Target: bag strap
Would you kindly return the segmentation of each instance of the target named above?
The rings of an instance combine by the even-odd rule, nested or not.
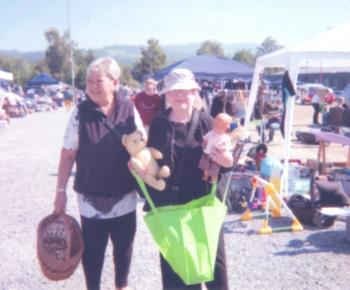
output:
[[[152,212],[156,214],[158,213],[156,206],[155,206],[151,197],[144,182],[139,175],[130,168],[130,170],[132,174],[136,180],[141,190],[150,206]]]
[[[154,214],[158,214],[158,210],[154,204],[152,199],[143,180],[142,180],[140,176],[137,175],[134,171],[130,169],[130,170],[132,174],[135,178],[141,190],[150,206],[151,210]],[[217,183],[215,181],[212,185],[210,195],[215,196],[216,191],[217,187]],[[225,203],[225,201],[222,202]]]
[[[185,148],[184,152],[182,153],[179,162],[179,164],[175,173],[174,180],[174,185],[177,186],[178,186],[180,174],[180,170],[183,168],[187,150],[186,149],[187,147],[191,142],[194,138],[194,134],[196,129],[198,125],[199,117],[199,111],[195,110],[194,111],[192,118],[190,127],[188,133],[186,137],[184,148]]]
[[[122,138],[121,134],[119,132],[116,128],[113,128],[109,120],[107,119],[109,118],[102,118],[100,119],[102,124],[108,129],[116,136],[118,140],[121,140]]]

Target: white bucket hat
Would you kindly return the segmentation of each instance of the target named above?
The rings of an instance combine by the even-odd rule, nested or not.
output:
[[[183,69],[179,68],[180,69],[175,69],[170,72],[165,76],[164,81],[164,86],[163,93],[165,93],[174,90],[185,90],[200,89],[199,85],[196,82],[194,76],[191,71],[187,69]]]

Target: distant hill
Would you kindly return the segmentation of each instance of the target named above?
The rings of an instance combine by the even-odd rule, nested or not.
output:
[[[111,56],[115,58],[120,62],[126,65],[133,65],[141,56],[141,47],[146,47],[146,45],[135,46],[127,45],[113,45],[94,50],[95,54],[98,56]],[[192,44],[169,45],[162,45],[163,50],[167,56],[168,64],[178,61],[195,55],[197,50],[201,45],[201,43],[190,43]],[[225,54],[232,57],[237,50],[242,49],[248,49],[255,53],[258,44],[252,43],[235,43],[231,44],[222,44]]]
[[[18,58],[22,58],[30,62],[35,62],[39,60],[44,58],[45,52],[43,51],[24,52],[23,52],[16,50],[0,50],[0,54]]]
[[[141,56],[141,47],[146,47],[146,43],[145,45],[115,45],[103,47],[99,49],[94,49],[95,55],[99,57],[104,56],[109,56],[113,57],[123,64],[131,66],[136,63]],[[169,64],[195,55],[201,43],[190,43],[192,44],[168,45],[162,45],[162,50],[166,53],[168,62]],[[32,62],[34,62],[44,58],[44,51],[25,52],[21,52],[17,50],[0,50],[0,54],[22,58]],[[222,46],[226,55],[231,58],[238,49],[248,49],[255,53],[258,44],[252,43],[237,43],[227,44],[221,43]]]

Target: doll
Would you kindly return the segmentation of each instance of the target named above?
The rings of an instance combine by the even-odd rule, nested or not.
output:
[[[227,132],[229,128],[232,121],[232,117],[225,113],[220,113],[215,117],[214,122],[214,128],[206,134],[203,138],[203,154],[200,160],[199,164],[199,168],[203,170],[204,172],[203,180],[209,181],[207,180],[210,179],[210,182],[215,182],[219,173],[221,167],[211,157],[212,153],[216,150],[224,151],[228,151],[232,150],[232,143],[230,135]]]

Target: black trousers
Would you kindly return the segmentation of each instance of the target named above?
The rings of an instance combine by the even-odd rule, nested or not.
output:
[[[116,287],[123,287],[128,285],[128,277],[132,254],[133,245],[136,229],[136,210],[123,216],[111,219],[97,219],[81,217],[81,223],[84,242],[84,251],[82,259],[82,263],[84,271],[87,288],[89,290],[99,290],[102,270],[104,261],[105,252],[109,237],[111,238],[113,246],[113,256],[115,268],[115,283]]]
[[[206,287],[210,290],[229,290],[228,285],[226,264],[226,260],[224,240],[224,236],[221,230],[219,240],[217,254],[214,273],[214,280],[206,283]],[[162,276],[163,290],[186,290],[190,289],[192,290],[196,289],[201,290],[201,284],[191,285],[186,285],[176,273],[172,270],[170,266],[162,256],[160,256],[160,260],[161,272]]]
[[[313,109],[314,109],[313,120],[313,124],[319,124],[318,120],[318,116],[320,112],[320,105],[317,103],[312,103]]]

